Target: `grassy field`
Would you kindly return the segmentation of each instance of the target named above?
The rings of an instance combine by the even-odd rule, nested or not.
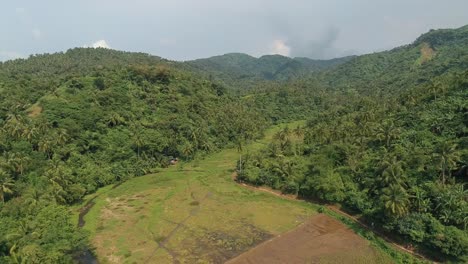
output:
[[[286,200],[266,193],[249,190],[238,185],[231,179],[239,153],[234,149],[228,149],[211,155],[202,160],[179,164],[163,170],[159,173],[135,178],[115,187],[109,186],[90,196],[82,203],[81,208],[91,200],[93,205],[84,218],[84,228],[90,232],[95,251],[101,263],[221,263],[234,257],[260,243],[294,228],[316,214],[317,206],[306,202]],[[243,152],[255,150],[264,145],[281,126],[277,126],[267,132],[265,139],[249,144]],[[295,126],[299,123],[288,125]]]

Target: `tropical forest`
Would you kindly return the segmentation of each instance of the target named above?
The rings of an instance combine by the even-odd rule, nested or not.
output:
[[[468,25],[459,28],[430,30],[408,44],[383,51],[328,60],[272,55],[256,57],[241,53],[233,53],[202,59],[182,61],[166,59],[145,53],[120,51],[101,47],[83,47],[0,62],[0,263],[384,263],[468,263]]]

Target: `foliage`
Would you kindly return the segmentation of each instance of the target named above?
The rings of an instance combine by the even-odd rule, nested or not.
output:
[[[309,109],[307,126],[294,129],[294,135],[289,128],[279,132],[268,147],[246,158],[240,180],[269,186],[285,191],[294,185],[299,195],[316,198],[333,203],[340,202],[355,213],[362,214],[367,220],[380,224],[379,228],[401,235],[422,248],[432,249],[448,258],[455,257],[460,261],[467,257],[468,195],[466,188],[468,161],[468,136],[467,132],[468,86],[466,27],[450,31],[432,31],[412,44],[386,52],[360,56],[331,70],[320,73],[310,82],[318,92],[310,101],[322,102]],[[422,42],[427,43],[438,54],[421,64],[415,65]],[[288,173],[279,173],[275,166],[283,164],[285,160],[294,161],[294,166],[305,170],[292,170]],[[444,35],[450,36],[444,41]],[[284,93],[287,101],[289,95]]]
[[[175,157],[188,160],[228,147],[236,147],[242,154],[245,143],[260,137],[268,124],[308,119],[306,126],[288,127],[278,132],[269,143],[256,153],[244,154],[238,164],[238,180],[272,187],[286,192],[342,204],[388,231],[401,235],[417,245],[460,260],[467,257],[468,202],[466,188],[468,165],[468,61],[467,26],[458,29],[431,31],[409,45],[384,52],[327,61],[314,61],[302,58],[293,59],[280,56],[265,56],[257,59],[241,54],[231,54],[208,59],[182,63],[169,61],[147,54],[98,49],[76,48],[63,53],[37,55],[0,64],[0,241],[1,262],[68,263],[72,255],[87,247],[86,233],[72,224],[67,216],[69,207],[104,186],[146,174],[166,165]]]
[[[160,167],[168,166],[170,159],[176,157],[188,160],[230,146],[234,146],[261,136],[267,124],[265,117],[247,107],[242,100],[220,92],[219,86],[197,75],[156,57],[101,49],[75,49],[62,54],[34,56],[27,60],[9,61],[0,66],[0,150],[0,203],[7,202],[2,212],[10,217],[2,220],[14,223],[24,223],[34,229],[40,230],[38,225],[47,225],[46,211],[50,216],[49,222],[56,229],[47,231],[47,242],[43,234],[39,234],[40,242],[22,232],[3,241],[0,254],[30,262],[65,262],[71,254],[82,249],[82,243],[73,243],[77,227],[53,224],[58,213],[65,217],[65,207],[57,205],[70,205],[81,201],[84,196],[95,191],[100,187],[133,177],[146,174]],[[14,203],[26,203],[26,197],[36,190],[41,190],[39,195],[33,199],[38,208],[33,211],[15,212],[9,209]],[[69,218],[64,218],[62,223],[69,223]],[[0,237],[7,237],[7,229]]]

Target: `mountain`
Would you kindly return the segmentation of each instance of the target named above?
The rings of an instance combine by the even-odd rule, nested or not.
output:
[[[411,44],[403,46],[387,51],[370,54],[354,57],[332,69],[328,69],[315,75],[321,83],[328,86],[333,89],[338,89],[345,90],[351,88],[368,93],[383,91],[392,92],[408,89],[431,81],[432,78],[439,76],[451,71],[458,71],[468,69],[468,26],[464,26],[457,29],[449,29],[433,30],[421,36]]]
[[[258,151],[243,157],[239,180],[257,186],[268,186],[282,192],[313,200],[319,199],[340,207],[391,238],[436,262],[447,263],[468,263],[468,193],[466,189],[468,182],[468,26],[455,29],[433,30],[423,35],[411,44],[388,51],[359,56],[334,68],[316,74],[308,78],[284,83],[279,92],[264,91],[255,95],[258,106],[264,106],[273,100],[278,112],[285,113],[302,104],[314,110],[305,114],[307,122],[304,126],[286,127],[274,135],[270,143]],[[394,261],[400,263],[414,263],[398,257]]]
[[[275,81],[279,80],[283,81],[308,75],[315,72],[330,68],[345,62],[353,58],[353,56],[328,60],[315,60],[307,58],[291,58],[279,55],[265,55],[258,58],[245,54],[239,53],[231,53],[223,55],[185,62],[196,70],[208,74],[212,77],[227,84],[232,87],[236,87],[239,82],[243,83],[251,84],[256,81],[266,80]]]
[[[76,228],[76,223],[71,221],[69,206],[80,201],[85,195],[93,193],[101,187],[137,176],[153,172],[159,168],[168,166],[172,157],[187,160],[260,136],[266,124],[265,118],[257,112],[244,106],[239,98],[233,98],[221,87],[197,74],[183,69],[183,65],[140,53],[131,53],[102,49],[90,49],[78,48],[63,53],[34,56],[25,60],[10,61],[0,65],[0,263],[20,262],[27,263],[73,263],[71,255],[87,247],[86,232]]]
[[[468,83],[468,26],[455,29],[432,30],[408,45],[378,53],[328,60],[316,60],[269,55],[256,58],[239,52],[186,62],[174,62],[152,55],[103,49],[77,48],[62,53],[37,55],[0,64],[0,262],[49,263],[71,263],[73,254],[90,246],[87,233],[77,227],[69,216],[70,207],[102,187],[155,171],[168,165],[171,159],[192,160],[226,147],[237,147],[240,151],[245,142],[260,137],[268,124],[307,119],[307,127],[280,131],[262,153],[243,156],[241,179],[257,184],[265,184],[283,191],[318,197],[327,201],[341,203],[382,228],[416,245],[424,246],[442,256],[459,258],[468,255],[466,186],[468,165]],[[236,96],[235,91],[244,90],[243,96]]]

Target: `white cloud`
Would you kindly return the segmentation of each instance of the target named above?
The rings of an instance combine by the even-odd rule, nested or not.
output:
[[[105,40],[99,40],[90,45],[84,45],[83,47],[87,48],[91,47],[89,48],[102,48],[111,49],[111,48]]]
[[[275,40],[271,43],[270,48],[270,54],[277,54],[285,56],[289,56],[291,52],[291,48],[282,40]]]

